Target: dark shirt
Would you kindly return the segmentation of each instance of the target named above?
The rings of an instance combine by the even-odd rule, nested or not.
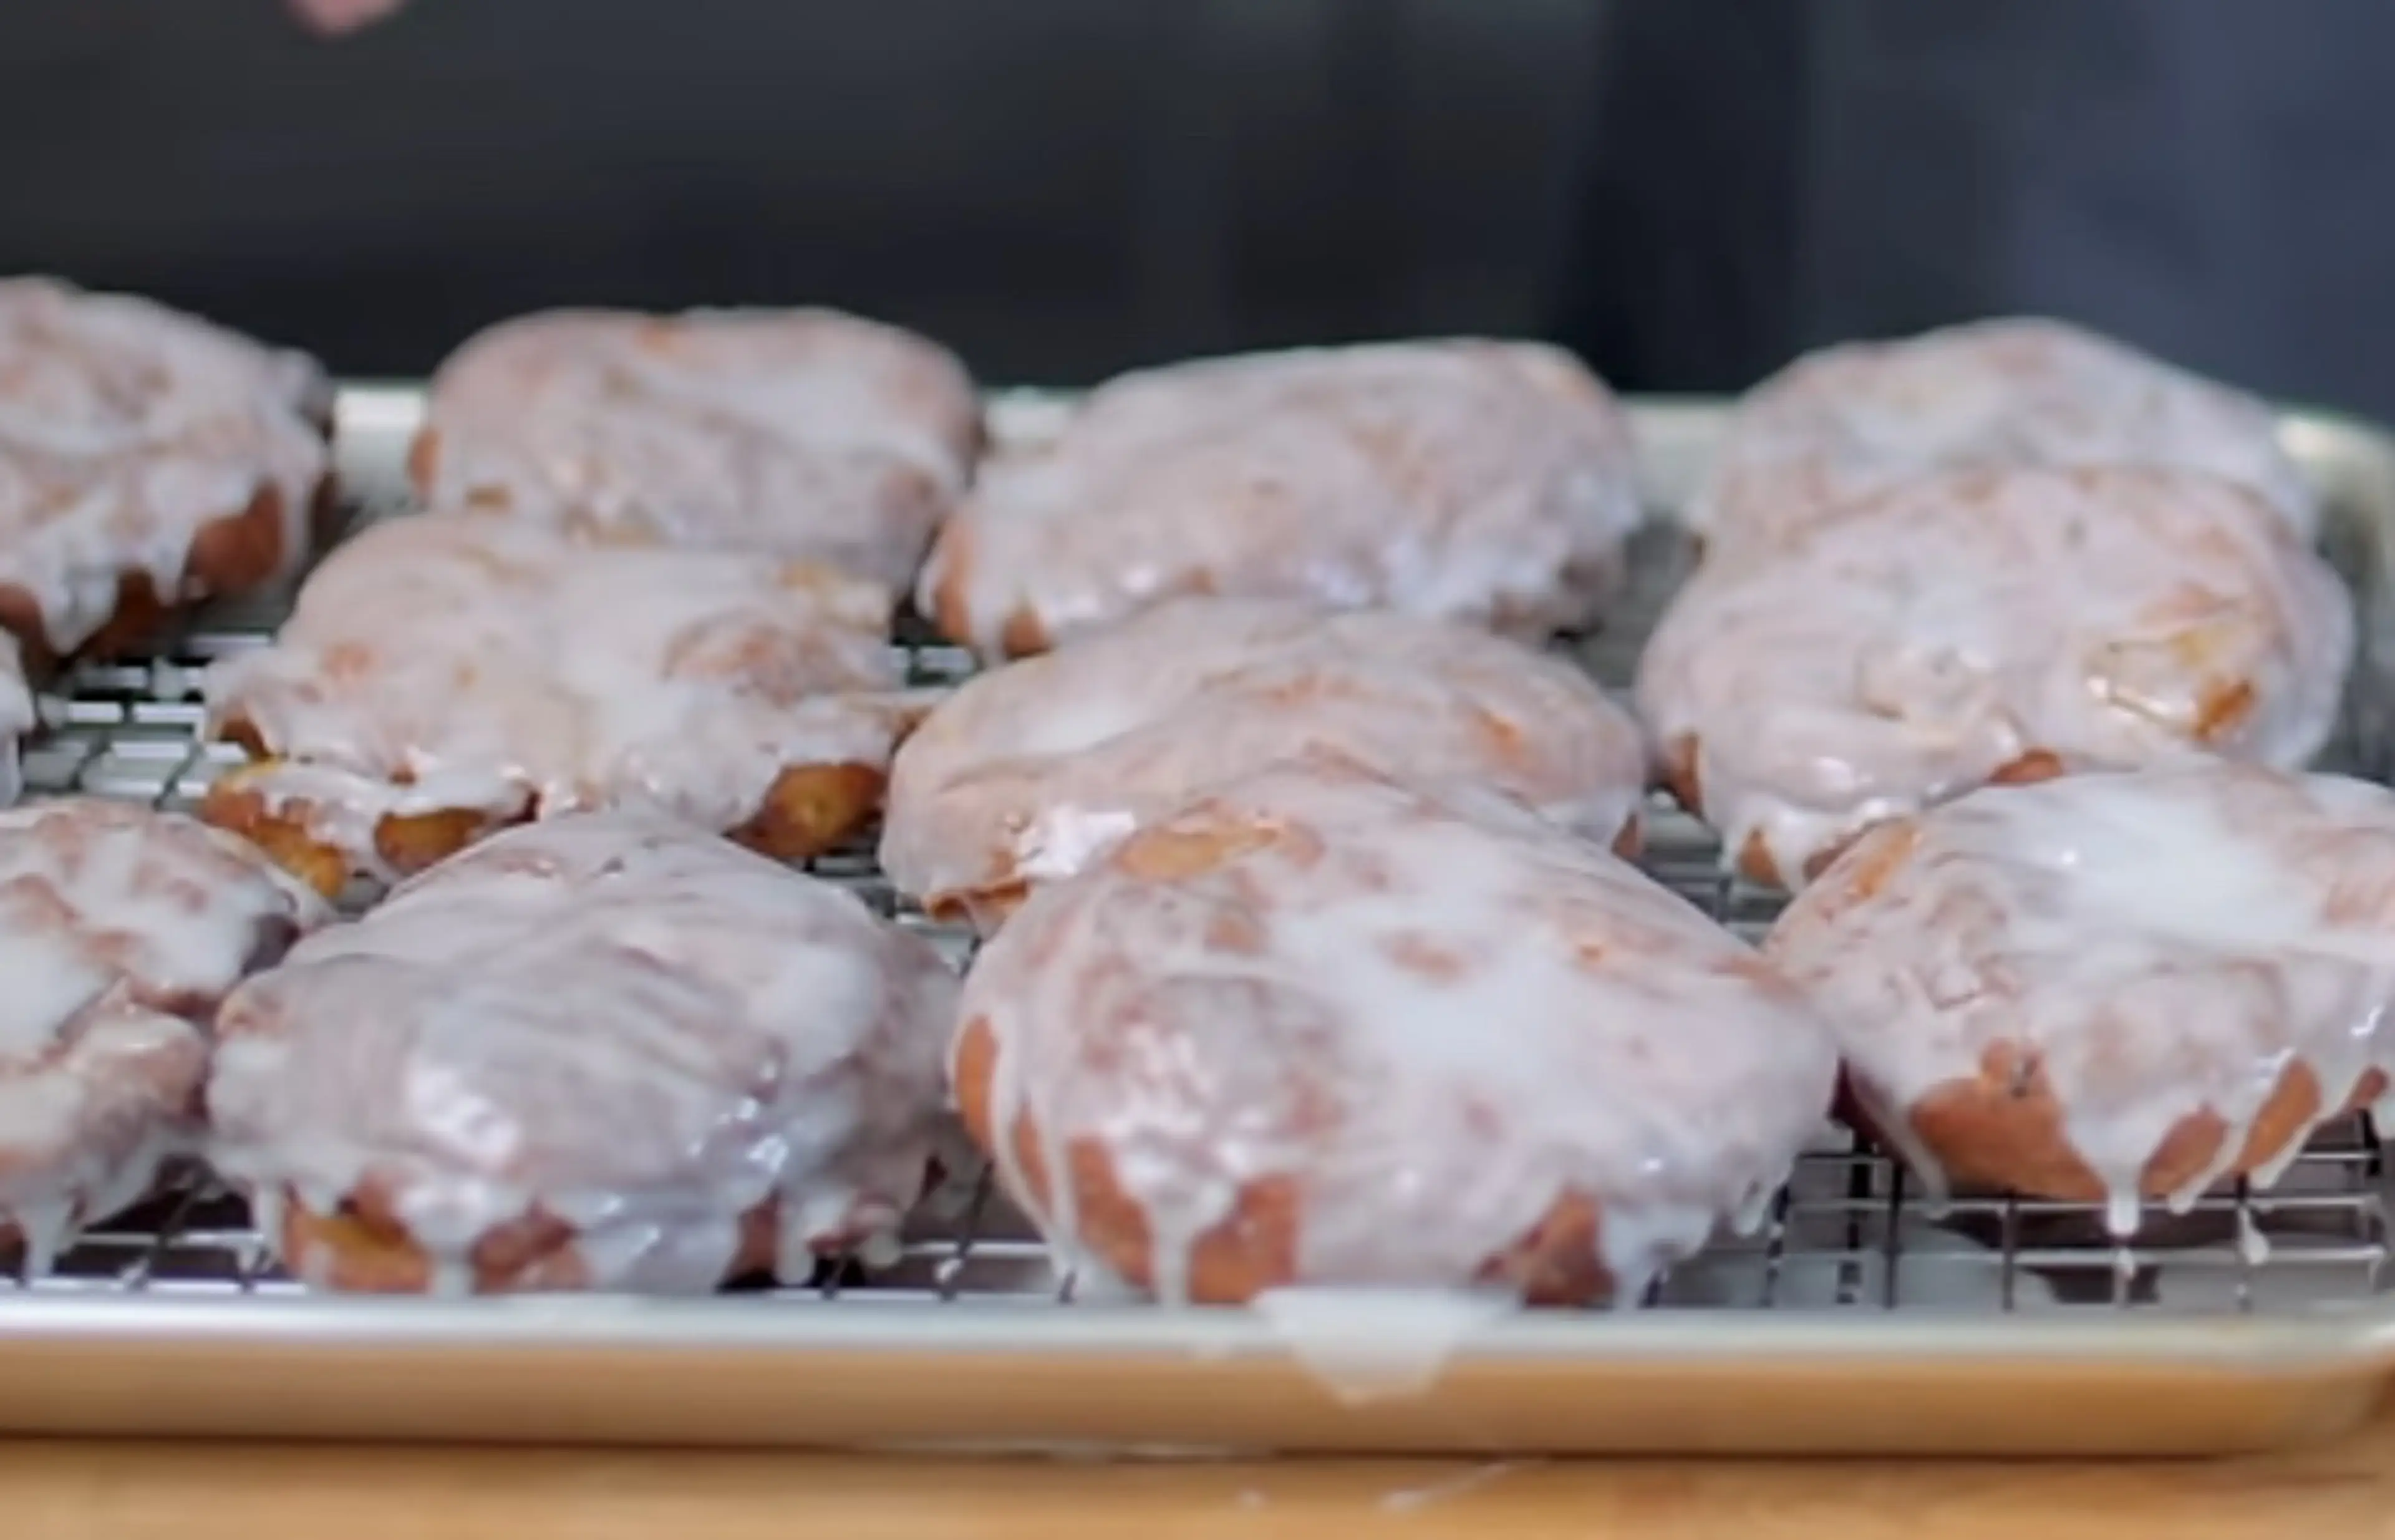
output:
[[[1628,0],[1608,8],[1559,327],[1631,386],[1732,389],[1801,348],[2003,311],[2043,311],[2095,325],[2253,388],[2395,418],[2395,7],[2377,0]]]
[[[1551,327],[1630,388],[1736,390],[1804,347],[2001,311],[2044,310],[2084,321],[2254,387],[2395,418],[2395,4],[2350,0],[417,0],[398,20],[337,44],[308,38],[272,0],[8,0],[0,6],[0,272],[32,267],[148,292],[324,353],[344,372],[419,372],[487,321],[544,304],[840,303],[932,331],[993,377],[1069,381],[1173,353],[1394,333]]]

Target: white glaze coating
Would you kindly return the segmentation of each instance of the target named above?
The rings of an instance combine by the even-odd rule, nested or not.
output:
[[[1776,1187],[1827,1110],[1834,1064],[1826,1030],[1753,951],[1623,860],[1573,840],[1507,799],[1457,790],[1438,802],[1327,761],[1277,768],[1236,784],[1119,848],[1109,862],[1038,891],[980,955],[967,981],[961,1019],[986,1021],[997,1053],[987,1083],[992,1129],[1037,1123],[1043,1169],[1063,1172],[1065,1149],[1092,1140],[1146,1223],[1158,1295],[1183,1297],[1195,1241],[1229,1217],[1253,1185],[1281,1177],[1295,1185],[1294,1285],[1465,1288],[1568,1196],[1601,1206],[1600,1259],[1625,1299]],[[1069,1187],[1060,1183],[1039,1225],[1069,1253],[1088,1251]],[[1009,1138],[999,1162],[1011,1191],[1027,1191]]]
[[[1718,544],[1777,540],[1800,530],[1826,508],[1888,488],[1922,472],[2000,466],[2146,465],[2215,473],[2250,487],[2306,536],[2318,524],[2317,502],[2278,437],[2265,404],[2110,339],[2056,321],[2016,317],[1958,325],[1892,343],[1851,343],[1810,354],[1754,390],[1738,405],[1709,476],[1685,511],[1686,522]]]
[[[84,1222],[106,1217],[146,1193],[163,1156],[187,1143],[208,1055],[204,1027],[220,999],[250,968],[271,961],[301,931],[325,918],[320,904],[243,843],[191,819],[112,802],[53,801],[0,813],[0,1230],[20,1232],[36,1273]]]
[[[68,654],[99,630],[114,613],[119,577],[143,574],[166,604],[196,598],[188,573],[193,541],[208,525],[244,513],[263,492],[278,499],[285,566],[295,567],[306,555],[314,495],[328,468],[328,449],[317,423],[330,403],[326,382],[314,364],[133,296],[87,294],[54,279],[0,279],[0,587],[22,589],[39,607],[44,637],[54,652]]]
[[[1837,1034],[1858,1090],[1890,1133],[1905,1134],[1910,1112],[1940,1088],[1977,1082],[1990,1050],[2008,1047],[2044,1070],[2070,1148],[2104,1187],[2116,1230],[2135,1228],[2141,1174],[2174,1126],[2207,1110],[2227,1125],[2216,1165],[2165,1198],[2190,1204],[2238,1156],[2266,1099],[2291,1065],[2308,1066],[2319,1082],[2322,1119],[2342,1110],[2369,1069],[2395,1070],[2395,793],[2353,779],[2198,760],[2163,767],[1985,790],[1870,836],[1786,910],[1766,950],[1814,1002]],[[2301,1147],[2307,1129],[2253,1177],[2265,1187]],[[1936,1179],[1933,1154],[1907,1150]],[[1864,870],[1885,870],[1873,885],[1851,880]]]
[[[885,763],[909,706],[886,640],[888,591],[822,568],[650,546],[589,546],[537,524],[433,512],[384,522],[346,543],[315,569],[273,645],[229,659],[211,671],[206,687],[212,730],[245,722],[281,763],[247,783],[276,806],[305,810],[311,833],[375,873],[373,830],[380,816],[461,808],[505,817],[637,803],[658,805],[711,830],[734,830],[754,818],[776,777],[794,765]]]
[[[924,898],[988,892],[1021,877],[1044,882],[1071,874],[1137,827],[1182,808],[1209,787],[1321,748],[1416,785],[1479,784],[1519,799],[1569,831],[1607,844],[1633,819],[1647,778],[1648,759],[1638,726],[1574,666],[1468,628],[1383,611],[1330,613],[1286,601],[1193,599],[1170,602],[1068,648],[979,675],[942,704],[903,747],[893,763],[881,862],[901,891]]]
[[[576,815],[503,833],[404,884],[363,920],[321,933],[227,1002],[208,1097],[218,1167],[252,1190],[294,1190],[324,1213],[371,1179],[452,1287],[464,1285],[476,1240],[537,1209],[568,1224],[592,1287],[680,1294],[712,1289],[734,1263],[741,1215],[770,1201],[780,1220],[781,1271],[803,1280],[815,1249],[884,1246],[921,1186],[944,1093],[940,1055],[954,1020],[955,977],[927,943],[873,916],[855,896],[676,823],[640,813]]]
[[[2334,573],[2235,485],[2200,474],[2138,468],[1959,471],[1929,476],[1846,508],[1772,551],[1709,559],[1671,604],[1641,659],[1636,696],[1641,715],[1664,749],[1693,737],[1703,813],[1734,856],[1757,838],[1784,882],[1801,883],[1806,864],[1871,822],[1967,791],[2032,750],[2077,765],[2129,767],[2199,747],[2274,765],[2299,765],[2320,750],[2332,727],[2354,639],[2350,600]]]
[[[1196,592],[1315,600],[1348,608],[1381,605],[1532,635],[1588,623],[1620,573],[1621,543],[1640,520],[1627,421],[1605,388],[1564,354],[1537,345],[1453,341],[1373,345],[1211,360],[1123,376],[1092,393],[1052,440],[999,447],[985,464],[973,493],[936,543],[917,591],[922,611],[949,617],[944,590],[961,601],[963,641],[990,656],[1006,651],[1009,624],[1027,616],[1051,644],[1102,627],[1163,598]]]
[[[978,395],[960,364],[935,344],[894,328],[825,310],[698,311],[670,317],[594,311],[547,312],[505,322],[467,342],[433,378],[426,426],[437,445],[426,498],[436,506],[495,507],[574,528],[609,532],[629,529],[688,548],[744,551],[827,563],[901,591],[912,578],[933,530],[963,490],[981,431]]]

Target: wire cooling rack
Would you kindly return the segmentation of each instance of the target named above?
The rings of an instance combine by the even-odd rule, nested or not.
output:
[[[2084,1308],[2260,1312],[2362,1298],[2378,1291],[2388,1254],[2384,1167],[2366,1118],[2330,1124],[2268,1195],[2231,1185],[2207,1194],[2185,1215],[2150,1210],[2133,1246],[2115,1244],[2092,1206],[1970,1197],[1934,1206],[1900,1169],[1826,1126],[1753,1237],[1727,1240],[1658,1282],[1651,1302],[1695,1308],[1950,1309],[1974,1313]],[[99,794],[188,811],[239,751],[201,741],[200,682],[212,660],[264,644],[288,611],[288,592],[217,607],[154,657],[79,669],[42,701],[46,729],[23,755],[29,794]],[[928,1201],[911,1219],[902,1263],[871,1278],[846,1265],[826,1265],[807,1285],[770,1291],[797,1305],[843,1300],[1066,1302],[1112,1292],[1104,1281],[1065,1273],[982,1170]],[[86,1232],[46,1277],[19,1284],[35,1293],[270,1294],[298,1289],[273,1268],[242,1202],[195,1165],[176,1172],[158,1199]],[[338,444],[351,526],[408,507],[404,458],[422,404],[413,387],[345,387]],[[1652,874],[1741,935],[1757,936],[1778,911],[1779,896],[1724,874],[1717,843],[1702,826],[1661,798],[1648,812],[1644,862]],[[1690,561],[1687,545],[1661,523],[1633,546],[1630,591],[1611,608],[1608,628],[1569,648],[1608,687],[1626,688],[1642,644]],[[930,936],[960,964],[971,940],[899,903],[867,845],[826,856],[812,870]],[[1641,428],[1661,501],[1704,451],[1719,414],[1648,410]],[[935,685],[966,676],[970,656],[905,627],[899,646],[911,682]],[[2330,763],[2369,775],[2385,770],[2370,745],[2371,692],[2357,691]],[[994,431],[1040,431],[1055,403],[1026,394],[994,403]],[[2349,488],[2370,523],[2395,488]],[[2373,581],[2383,576],[2366,551],[2339,561]]]
[[[2133,1246],[2115,1244],[2090,1205],[1970,1197],[1934,1206],[1899,1168],[1826,1126],[1754,1237],[1727,1240],[1659,1282],[1649,1303],[1687,1308],[1938,1309],[1985,1312],[2097,1308],[2256,1312],[2365,1297],[2378,1289],[2388,1249],[2380,1148],[2365,1118],[2329,1125],[2271,1192],[2256,1195],[2239,1183],[2206,1195],[2185,1215],[2151,1209]],[[99,794],[188,811],[238,751],[201,741],[200,681],[210,660],[264,643],[286,607],[270,600],[219,609],[155,658],[82,668],[43,702],[46,729],[23,756],[30,794]],[[1025,1218],[994,1192],[986,1170],[932,1197],[912,1219],[900,1265],[870,1278],[850,1265],[827,1264],[807,1285],[764,1291],[793,1304],[819,1308],[854,1297],[933,1304],[965,1298],[1063,1303],[1111,1291],[1110,1284],[1061,1271]],[[160,1198],[85,1234],[47,1276],[18,1284],[36,1293],[258,1294],[298,1290],[271,1263],[243,1203],[195,1164],[176,1172]],[[1755,936],[1777,911],[1777,895],[1724,874],[1717,843],[1704,828],[1660,798],[1650,810],[1645,863],[1654,875],[1740,933]],[[1574,648],[1608,685],[1626,684],[1638,641],[1680,572],[1675,546],[1652,540],[1634,564],[1636,590],[1619,625]],[[867,846],[826,856],[812,870],[933,937],[959,963],[970,942],[898,902]],[[963,678],[972,663],[961,650],[920,640],[901,644],[910,676],[928,684]]]

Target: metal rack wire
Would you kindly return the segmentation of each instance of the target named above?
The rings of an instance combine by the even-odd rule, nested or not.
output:
[[[1935,1205],[1893,1163],[1827,1127],[1753,1237],[1730,1239],[1660,1282],[1652,1302],[1682,1308],[2019,1310],[2099,1307],[2248,1311],[2298,1307],[2375,1293],[2388,1255],[2383,1167],[2375,1133],[2358,1117],[2326,1128],[2274,1190],[2256,1195],[2240,1183],[2207,1195],[2186,1215],[2151,1211],[2135,1246],[2114,1244],[2091,1206],[1974,1196]],[[44,702],[46,730],[24,755],[31,794],[92,793],[188,810],[236,752],[200,741],[199,680],[210,660],[261,643],[281,612],[267,603],[217,614],[155,659],[83,668]],[[272,1266],[243,1204],[196,1165],[178,1172],[162,1197],[86,1234],[48,1276],[20,1286],[42,1292],[254,1293],[296,1290]],[[986,1172],[931,1199],[912,1221],[901,1264],[870,1279],[852,1268],[827,1265],[809,1284],[774,1291],[792,1302],[824,1305],[863,1292],[881,1300],[1013,1299],[1032,1304],[1087,1296],[1092,1282],[1060,1273],[1028,1223],[994,1191]],[[1723,874],[1716,843],[1702,826],[1660,799],[1650,811],[1647,866],[1656,876],[1738,931],[1754,936],[1777,911],[1778,896]],[[968,940],[902,905],[864,847],[825,856],[814,870],[930,934],[960,962]],[[961,677],[970,660],[951,647],[917,643],[906,646],[910,675],[926,684]],[[1590,666],[1620,683],[1634,628],[1586,644]]]
[[[1827,1125],[1753,1237],[1728,1238],[1659,1282],[1649,1303],[1695,1309],[1942,1310],[1973,1313],[2106,1309],[2267,1313],[2364,1298],[2379,1291],[2388,1257],[2385,1170],[2375,1129],[2357,1116],[2331,1123],[2267,1194],[2225,1185],[2179,1215],[2151,1206],[2133,1245],[2114,1242],[2095,1206],[1978,1195],[1935,1203],[1903,1170]],[[45,730],[23,754],[28,794],[97,794],[188,811],[239,751],[201,741],[200,680],[212,660],[264,644],[288,608],[287,593],[217,608],[153,658],[80,668],[43,700]],[[795,1305],[825,1306],[862,1294],[879,1301],[1062,1303],[1111,1292],[1104,1281],[1065,1272],[983,1170],[933,1196],[910,1220],[901,1263],[873,1277],[828,1263],[807,1284],[767,1291]],[[85,1234],[47,1276],[18,1284],[34,1293],[277,1294],[298,1289],[272,1267],[243,1202],[196,1165],[176,1172],[160,1197]],[[1703,826],[1660,797],[1648,811],[1644,863],[1653,875],[1742,936],[1758,936],[1779,909],[1780,896],[1725,874],[1717,841]],[[1685,542],[1659,528],[1633,547],[1632,585],[1606,631],[1568,647],[1608,687],[1626,687],[1642,641],[1687,568]],[[415,404],[406,392],[366,390],[344,405],[364,423],[345,423],[345,482],[357,498],[353,524],[405,506],[400,462]],[[959,964],[971,948],[964,932],[937,925],[899,901],[866,845],[826,856],[811,869],[932,937]],[[965,677],[972,659],[916,627],[901,627],[899,646],[911,682],[934,685]],[[2332,762],[2371,771],[2354,710]]]

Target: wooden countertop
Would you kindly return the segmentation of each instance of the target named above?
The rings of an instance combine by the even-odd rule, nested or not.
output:
[[[361,1540],[434,1534],[448,1540],[744,1540],[822,1533],[852,1540],[1271,1540],[1286,1536],[1345,1540],[1375,1532],[1501,1540],[1574,1536],[1682,1536],[2053,1540],[2155,1533],[2178,1540],[2395,1533],[2395,1405],[2361,1435],[2314,1452],[2236,1462],[2124,1465],[1621,1462],[1488,1464],[1368,1463],[1154,1466],[933,1462],[770,1454],[0,1442],[0,1508],[11,1535],[198,1540]]]

